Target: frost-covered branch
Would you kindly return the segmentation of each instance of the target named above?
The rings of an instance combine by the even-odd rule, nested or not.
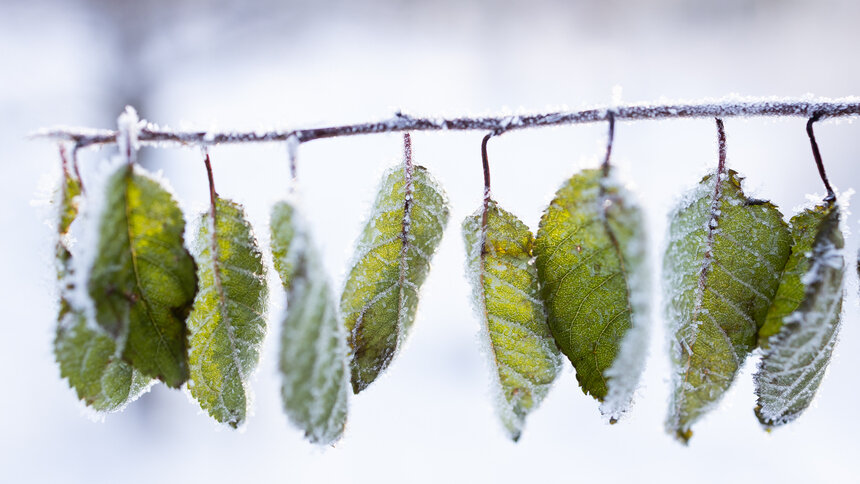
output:
[[[236,132],[184,131],[169,129],[149,124],[140,129],[138,141],[142,144],[212,145],[226,143],[271,142],[294,140],[306,142],[318,139],[368,134],[413,131],[474,130],[500,133],[511,130],[606,121],[612,114],[617,121],[655,120],[677,118],[714,118],[766,116],[792,116],[822,119],[860,114],[860,97],[832,100],[760,100],[686,104],[635,105],[524,115],[449,118],[419,117],[398,113],[392,118],[383,121],[305,129]],[[117,131],[59,127],[33,132],[32,137],[74,142],[77,147],[116,143]]]

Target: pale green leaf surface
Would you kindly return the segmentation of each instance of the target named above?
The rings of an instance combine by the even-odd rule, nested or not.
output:
[[[67,379],[80,400],[97,411],[110,412],[120,410],[150,387],[151,380],[135,370],[117,354],[116,345],[109,336],[89,327],[82,311],[74,310],[61,300],[61,309],[54,344],[55,357],[60,367],[61,376]]]
[[[640,210],[623,188],[599,169],[588,169],[575,175],[563,184],[542,216],[535,243],[536,264],[548,316],[548,323],[556,342],[575,367],[577,379],[583,391],[601,401],[601,412],[614,422],[628,409],[643,369],[647,342],[649,303],[647,276],[645,269],[646,245]]]
[[[843,296],[844,263],[842,253],[844,242],[839,226],[839,207],[834,203],[828,203],[804,211],[792,218],[791,222],[794,245],[773,304],[770,309],[766,326],[771,325],[776,336],[770,336],[755,377],[757,400],[756,415],[766,428],[782,425],[795,419],[810,405],[823,378],[835,345],[839,328]]]
[[[248,403],[248,379],[259,362],[261,344],[266,332],[265,314],[267,299],[267,290],[262,254],[242,206],[232,201],[216,197],[215,221],[209,211],[201,216],[196,242],[195,256],[198,267],[199,290],[188,318],[190,377],[188,387],[191,394],[212,417],[235,428],[245,421]]]
[[[286,290],[288,306],[286,315],[282,323],[279,367],[282,378],[282,396],[286,412],[293,423],[303,430],[310,441],[320,444],[332,444],[342,436],[347,419],[347,400],[349,392],[346,333],[338,314],[336,302],[318,254],[303,220],[293,205],[287,202],[279,202],[273,207],[270,227],[274,262]]]
[[[481,335],[490,355],[494,382],[499,392],[497,410],[508,435],[515,441],[519,439],[528,413],[537,408],[548,392],[560,369],[560,353],[546,323],[546,316],[539,292],[537,274],[532,255],[534,240],[529,228],[512,214],[498,207],[496,201],[489,201],[486,216],[486,230],[482,229],[483,207],[463,222],[463,233],[467,257],[467,275],[472,286],[475,306],[481,321]]]
[[[62,377],[67,379],[79,399],[95,410],[107,412],[119,410],[142,393],[149,385],[150,380],[141,375],[119,357],[114,341],[105,334],[88,327],[84,312],[73,307],[69,294],[74,290],[71,261],[71,254],[66,245],[64,238],[78,213],[77,197],[81,194],[80,182],[68,172],[64,172],[58,200],[59,217],[57,251],[57,260],[60,306],[54,344],[54,352]]]
[[[440,241],[449,216],[448,197],[423,166],[415,166],[410,177],[402,165],[386,171],[368,220],[359,238],[353,264],[347,276],[339,307],[348,333],[349,348],[352,352],[351,367],[351,379],[354,392],[358,393],[372,383],[389,364],[404,340],[414,320],[418,301],[418,292],[428,273],[431,259]]]
[[[184,218],[176,202],[167,190],[157,181],[144,174],[143,169],[122,165],[107,181],[104,210],[99,221],[97,253],[88,277],[87,291],[93,303],[96,323],[117,341],[123,358],[143,374],[160,379],[172,387],[178,387],[188,379],[186,318],[191,308],[197,285],[195,263],[183,244]]]
[[[691,437],[693,424],[715,406],[729,387],[745,358],[756,345],[758,331],[763,325],[790,252],[791,236],[779,210],[769,202],[748,199],[741,189],[741,179],[735,171],[731,170],[721,176],[707,175],[681,203],[670,219],[669,240],[664,259],[663,274],[667,315],[670,326],[673,373],[673,393],[666,424],[667,430],[685,442]]]

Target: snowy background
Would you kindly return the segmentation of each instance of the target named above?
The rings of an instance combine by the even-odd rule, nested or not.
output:
[[[111,127],[125,103],[135,104],[144,118],[166,125],[230,129],[308,126],[372,120],[390,116],[397,109],[416,115],[492,114],[604,105],[612,101],[612,86],[622,85],[624,102],[694,99],[737,93],[754,96],[860,96],[859,3],[848,1],[726,0],[719,2],[589,0],[580,2],[528,1],[270,1],[248,2],[71,0],[51,2],[0,0],[0,326],[0,482],[428,482],[548,480],[698,482],[832,482],[853,480],[860,471],[860,421],[857,417],[860,334],[856,273],[849,271],[844,326],[833,363],[815,404],[797,422],[767,435],[755,419],[751,358],[720,407],[698,425],[689,449],[663,433],[669,374],[662,314],[656,308],[649,356],[640,394],[630,417],[611,428],[599,416],[596,402],[580,393],[569,365],[540,409],[531,416],[520,443],[509,443],[496,420],[463,270],[462,219],[477,208],[481,196],[480,133],[415,133],[415,158],[441,180],[452,200],[453,216],[426,284],[409,344],[382,379],[352,401],[346,437],[333,450],[309,446],[282,413],[276,369],[277,325],[271,324],[254,387],[253,415],[240,433],[216,426],[184,393],[158,386],[123,412],[93,423],[59,375],[51,350],[56,307],[52,285],[52,237],[41,201],[59,162],[55,144],[24,139],[31,129],[57,124]],[[314,230],[335,286],[342,284],[347,262],[382,171],[400,159],[400,135],[378,135],[311,142],[299,150],[300,175]],[[715,128],[711,120],[619,123],[613,157],[644,205],[651,237],[655,308],[661,307],[658,278],[668,209],[716,161]],[[595,165],[604,148],[605,124],[513,132],[490,142],[494,193],[499,202],[535,229],[541,212],[560,183],[578,169]],[[806,193],[822,193],[801,119],[727,119],[729,165],[745,174],[755,195],[775,201],[787,216],[807,201]],[[221,194],[244,202],[261,238],[265,240],[269,206],[286,191],[287,159],[283,144],[212,148],[216,183]],[[198,150],[146,149],[140,156],[151,169],[164,169],[190,218],[205,207],[208,186]],[[859,188],[860,126],[844,120],[821,123],[816,131],[832,182],[843,191]],[[88,169],[111,151],[84,152],[81,162]],[[273,288],[270,314],[279,315],[284,303]],[[849,258],[857,254],[857,235],[847,238]],[[858,233],[858,216],[847,217],[845,229]]]

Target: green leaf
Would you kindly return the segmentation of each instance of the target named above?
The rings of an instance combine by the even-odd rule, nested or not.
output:
[[[260,349],[266,330],[265,313],[267,300],[267,290],[262,256],[252,230],[241,205],[216,196],[214,218],[211,210],[201,215],[195,249],[200,288],[188,319],[190,376],[188,387],[191,394],[212,417],[235,428],[245,421],[248,399],[248,378],[259,362]]]
[[[149,388],[151,380],[135,370],[118,355],[116,345],[110,337],[88,326],[83,311],[75,310],[65,301],[61,299],[61,309],[54,344],[55,357],[60,367],[61,376],[68,379],[70,386],[74,388],[79,399],[96,410],[108,412],[119,411]]]
[[[413,170],[399,165],[389,170],[384,176],[369,219],[360,235],[353,265],[348,274],[340,305],[348,335],[349,346],[352,351],[351,370],[353,391],[357,393],[368,387],[389,364],[404,340],[414,320],[418,299],[418,292],[429,271],[430,260],[440,241],[449,216],[449,208],[446,194],[423,166],[415,166]]]
[[[520,437],[527,414],[538,406],[548,392],[560,369],[560,354],[547,325],[543,303],[540,298],[537,274],[532,255],[534,240],[529,228],[510,213],[498,207],[495,201],[489,200],[486,212],[486,229],[482,223],[484,207],[463,221],[463,233],[467,256],[467,274],[472,286],[475,306],[482,324],[482,337],[492,358],[493,380],[500,393],[497,404],[497,410],[510,437],[515,441]]]
[[[821,382],[830,359],[838,334],[843,297],[844,263],[842,253],[844,242],[839,226],[839,207],[834,203],[827,203],[804,211],[792,218],[791,223],[794,245],[765,325],[760,333],[760,340],[767,344],[755,377],[757,400],[756,414],[764,427],[771,428],[792,421],[810,405]]]
[[[122,165],[107,181],[103,211],[99,219],[97,253],[89,274],[87,291],[93,303],[95,320],[117,343],[123,358],[143,374],[160,379],[172,387],[178,387],[188,379],[186,318],[190,310],[197,286],[195,263],[183,244],[184,218],[176,202],[160,183],[146,175],[143,169]]]
[[[640,210],[627,193],[611,176],[598,169],[588,169],[573,176],[558,191],[541,219],[535,243],[536,264],[551,331],[557,343],[576,369],[576,377],[583,391],[601,401],[600,411],[614,423],[629,407],[643,368],[647,342],[649,296],[647,292],[646,245]]]
[[[114,341],[103,333],[88,327],[84,311],[73,307],[71,294],[74,290],[71,260],[71,254],[64,239],[78,212],[77,198],[81,193],[80,182],[65,170],[59,194],[59,217],[57,251],[57,265],[60,296],[58,322],[54,343],[54,352],[62,377],[67,379],[81,401],[96,410],[108,412],[119,410],[136,398],[149,386],[150,380],[144,377],[118,356]]]
[[[347,399],[349,392],[346,334],[335,300],[319,256],[301,216],[290,203],[281,201],[273,207],[270,227],[274,262],[287,294],[288,310],[282,323],[279,365],[282,378],[282,396],[286,412],[294,424],[301,428],[310,441],[320,444],[332,444],[342,436],[347,418]]]
[[[673,395],[666,424],[667,430],[686,443],[692,435],[691,426],[717,404],[732,382],[747,355],[756,345],[756,339],[778,287],[780,277],[790,252],[791,236],[779,210],[769,202],[746,198],[741,187],[741,179],[735,171],[705,176],[697,187],[684,199],[671,217],[668,244],[664,259],[663,274],[668,318],[672,337],[671,354],[673,365]]]

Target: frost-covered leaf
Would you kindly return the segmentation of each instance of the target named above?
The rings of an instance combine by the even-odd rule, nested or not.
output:
[[[78,214],[77,198],[81,193],[80,181],[64,169],[58,200],[59,217],[57,251],[57,264],[60,300],[58,322],[54,343],[54,352],[62,377],[67,379],[81,401],[96,410],[108,412],[119,410],[142,393],[148,386],[150,380],[136,371],[117,354],[115,343],[110,337],[88,326],[84,311],[73,306],[74,279],[72,275],[71,254],[65,240],[70,226]]]
[[[188,377],[186,319],[196,291],[195,263],[183,244],[184,218],[176,202],[168,191],[157,181],[146,175],[142,169],[123,165],[107,181],[103,210],[99,217],[95,257],[88,276],[87,291],[92,301],[96,323],[117,342],[123,358],[143,374],[160,379],[172,387],[179,387]]]
[[[686,442],[692,435],[691,426],[717,403],[729,387],[747,355],[756,345],[756,339],[778,287],[780,277],[790,252],[791,236],[779,210],[769,202],[746,198],[741,187],[741,179],[734,170],[725,173],[707,175],[681,203],[670,218],[669,241],[664,260],[663,275],[672,343],[670,348],[673,365],[673,395],[666,424],[667,430]]]
[[[486,229],[482,229],[483,207],[463,221],[463,233],[467,256],[467,274],[473,290],[475,308],[481,321],[482,329],[481,334],[490,356],[494,382],[498,392],[497,410],[510,437],[516,441],[520,437],[527,414],[538,406],[548,392],[560,369],[560,354],[547,325],[543,303],[540,298],[537,274],[532,255],[534,240],[530,229],[512,214],[498,207],[496,201],[489,201],[486,213]]]
[[[88,326],[83,312],[72,308],[61,300],[61,309],[54,344],[55,356],[60,367],[61,376],[67,379],[79,398],[87,405],[98,411],[110,412],[119,410],[135,399],[149,387],[151,380],[135,370],[117,354],[116,345],[110,337]]]
[[[259,361],[260,347],[266,331],[265,313],[267,298],[267,290],[262,256],[252,230],[241,205],[216,196],[214,218],[211,210],[201,215],[196,242],[195,257],[198,267],[199,290],[188,318],[190,376],[187,388],[203,409],[219,422],[226,423],[234,428],[243,423],[247,412],[248,396],[247,380]]]
[[[372,383],[388,365],[401,345],[414,320],[420,287],[427,275],[432,257],[441,239],[449,214],[447,195],[422,165],[409,169],[402,165],[388,170],[384,176],[368,221],[359,238],[353,264],[348,274],[340,305],[348,335],[349,346],[352,351],[351,370],[353,391],[358,393]]]
[[[282,395],[285,409],[292,422],[302,429],[309,440],[319,444],[332,444],[342,436],[347,416],[347,399],[349,392],[346,335],[328,279],[304,222],[294,206],[287,202],[278,202],[273,208],[271,220],[271,235],[274,263],[287,294],[288,310],[282,323],[279,365],[282,378]]]
[[[822,380],[837,338],[842,307],[844,266],[842,252],[844,242],[839,226],[839,209],[836,203],[828,203],[806,210],[792,218],[791,225],[794,244],[773,303],[759,337],[766,345],[755,379],[757,399],[756,415],[766,428],[782,425],[793,420],[809,406]]]
[[[575,175],[560,188],[542,217],[535,242],[536,264],[548,316],[548,323],[556,342],[575,367],[577,379],[583,391],[601,401],[600,410],[612,422],[619,418],[629,407],[643,367],[647,343],[649,303],[647,276],[645,269],[645,238],[640,210],[626,191],[611,176],[598,169],[589,169]]]

